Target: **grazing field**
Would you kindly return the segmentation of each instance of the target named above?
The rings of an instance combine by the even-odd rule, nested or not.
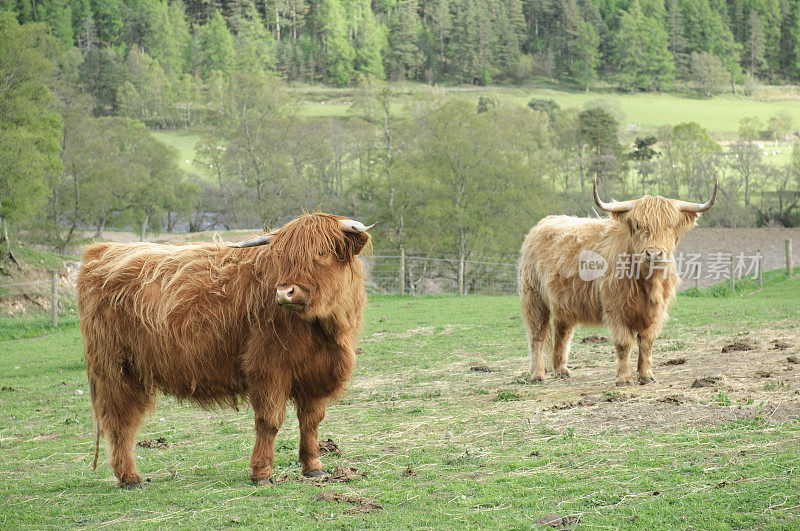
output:
[[[636,124],[644,131],[654,131],[664,125],[674,125],[685,122],[697,122],[719,139],[736,138],[740,120],[745,117],[756,116],[765,124],[770,117],[782,112],[792,118],[794,126],[800,125],[800,99],[793,93],[776,95],[765,93],[749,96],[724,95],[706,98],[663,93],[639,93],[625,94],[614,92],[588,91],[573,91],[553,88],[523,87],[436,87],[452,96],[468,98],[476,103],[480,97],[526,105],[533,98],[552,99],[563,108],[575,107],[582,108],[586,103],[601,100],[607,105],[621,112],[620,120],[624,123]],[[312,91],[305,91],[298,89],[297,93],[306,99],[299,112],[306,116],[343,116],[349,113],[353,98],[351,91],[326,91],[321,95]],[[394,86],[397,93],[393,111],[402,113],[404,105],[413,93],[422,93],[432,90],[424,85]]]
[[[177,149],[179,157],[178,164],[186,173],[195,173],[205,176],[210,172],[195,163],[196,153],[196,145],[202,138],[202,132],[194,130],[153,130],[152,135],[161,142]]]
[[[800,526],[800,364],[800,277],[773,283],[758,292],[727,298],[679,297],[653,355],[658,384],[621,389],[615,388],[615,360],[604,329],[584,328],[577,331],[569,365],[574,378],[533,385],[526,381],[527,355],[516,297],[371,297],[357,367],[349,392],[330,407],[319,437],[332,452],[321,458],[329,471],[337,467],[342,480],[318,484],[298,478],[298,425],[291,411],[276,443],[276,485],[254,488],[247,479],[253,439],[252,411],[207,411],[164,397],[141,431],[136,452],[140,470],[149,481],[142,491],[118,490],[102,449],[99,470],[90,472],[93,434],[80,335],[73,320],[57,333],[35,338],[0,341],[0,524],[4,527],[159,527],[179,525],[201,527],[272,526],[310,528],[324,523],[341,527],[527,527],[550,520],[580,527],[671,528],[795,528]],[[12,321],[4,326],[25,329],[27,321]]]

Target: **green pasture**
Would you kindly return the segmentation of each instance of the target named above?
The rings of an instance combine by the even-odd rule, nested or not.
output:
[[[725,95],[708,98],[662,93],[638,93],[626,94],[609,91],[572,91],[554,88],[498,87],[437,87],[432,89],[423,85],[399,87],[393,111],[402,112],[404,103],[410,99],[412,94],[419,94],[428,91],[443,91],[451,96],[468,98],[477,104],[479,97],[485,97],[501,102],[512,102],[524,106],[533,98],[552,99],[563,108],[575,107],[582,108],[588,103],[600,102],[620,112],[623,124],[636,124],[643,132],[654,131],[664,125],[674,125],[685,122],[697,122],[718,139],[735,139],[741,118],[753,116],[759,117],[766,126],[768,118],[782,112],[791,117],[795,128],[800,127],[800,100],[792,95],[766,97],[763,93],[752,96]],[[301,114],[308,116],[343,116],[349,114],[353,98],[350,91],[329,91],[321,95],[313,91],[307,94],[297,89],[299,95],[306,95],[305,101],[301,108]]]
[[[174,147],[179,152],[179,167],[183,169],[186,173],[192,173],[205,174],[206,168],[199,168],[195,161],[196,153],[196,146],[202,137],[202,132],[195,130],[153,130],[152,135],[158,140],[167,145]]]
[[[253,411],[208,411],[164,397],[141,431],[139,439],[164,437],[169,448],[136,448],[137,462],[148,482],[141,491],[118,490],[103,448],[97,472],[90,471],[93,433],[80,335],[74,319],[54,333],[0,343],[0,523],[5,528],[31,527],[208,528],[249,527],[314,528],[324,524],[340,528],[531,528],[547,514],[576,520],[579,528],[700,529],[787,529],[800,527],[800,420],[775,420],[766,412],[737,422],[712,420],[737,406],[721,389],[700,389],[698,407],[711,413],[710,422],[592,428],[592,423],[570,424],[553,407],[576,385],[589,385],[611,401],[620,395],[614,384],[612,345],[573,344],[572,357],[582,365],[605,364],[596,381],[585,382],[587,368],[575,370],[572,381],[551,380],[540,386],[526,382],[527,355],[516,297],[370,296],[357,367],[348,393],[330,407],[320,430],[321,440],[331,438],[340,446],[341,454],[322,456],[324,466],[347,465],[367,475],[346,483],[309,484],[298,480],[298,425],[291,409],[276,442],[276,472],[285,482],[256,488],[247,481],[253,438]],[[696,342],[720,340],[767,328],[796,338],[800,312],[800,278],[782,279],[746,295],[722,297],[679,297],[655,353],[655,365],[677,354],[692,358]],[[320,493],[370,500],[381,507],[319,499]],[[20,337],[33,322],[15,319],[3,325]],[[469,370],[475,364],[491,367],[491,374]],[[604,405],[585,410],[585,415],[601,415]],[[605,330],[583,329],[579,336]]]

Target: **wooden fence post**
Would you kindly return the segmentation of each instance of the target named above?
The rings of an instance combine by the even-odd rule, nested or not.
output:
[[[734,269],[734,260],[733,255],[731,255],[730,260],[730,287],[731,291],[735,292],[735,288]]]
[[[787,273],[787,277],[791,277],[793,272],[793,267],[792,244],[792,239],[786,239],[785,242],[786,264]]]
[[[58,314],[57,310],[58,306],[57,293],[57,271],[51,269],[50,276],[50,314],[51,324],[54,328],[58,326]]]
[[[759,286],[763,286],[763,257],[758,249],[757,254],[757,266],[758,282]]]

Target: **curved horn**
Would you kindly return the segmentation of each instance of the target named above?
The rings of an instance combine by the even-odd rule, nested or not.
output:
[[[364,226],[364,224],[358,221],[347,219],[340,220],[341,229],[346,232],[359,233],[367,232],[375,226],[377,225],[377,222],[369,226]]]
[[[609,212],[626,212],[631,210],[633,206],[633,201],[613,202],[606,203],[600,200],[597,189],[597,180],[596,177],[593,181],[593,188],[595,203],[603,210]]]
[[[704,212],[710,209],[714,203],[717,195],[718,187],[718,179],[716,179],[714,189],[711,198],[707,202],[702,204],[676,200],[675,203],[679,210],[686,212]]]
[[[229,244],[229,247],[240,248],[259,246],[269,244],[272,239],[274,238],[275,234],[271,233],[267,233],[256,237],[239,243]]]

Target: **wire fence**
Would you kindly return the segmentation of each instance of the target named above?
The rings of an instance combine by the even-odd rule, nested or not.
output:
[[[407,293],[415,295],[453,293],[460,293],[459,272],[463,270],[463,294],[505,295],[517,293],[517,264],[488,259],[460,261],[457,257],[445,256],[407,256],[403,258],[398,255],[375,255],[362,259],[368,273],[367,284],[371,291],[383,293]]]
[[[460,261],[457,257],[444,255],[434,256],[402,256],[387,254],[362,257],[367,274],[367,289],[374,293],[405,293],[416,295],[453,293],[495,295],[514,295],[518,293],[517,281],[518,263],[487,258]],[[682,252],[675,255],[677,271],[683,282],[682,289],[693,287],[704,288],[716,283],[730,281],[731,290],[735,290],[739,279],[750,276],[758,278],[760,284],[763,271],[783,267],[789,272],[793,271],[794,253],[791,240],[785,240],[783,244],[745,253],[740,251],[696,253]],[[52,270],[50,278],[0,284],[0,298],[3,302],[3,310],[15,313],[15,305],[24,312],[24,308],[33,306],[50,312],[55,322],[59,313],[64,311],[64,303],[75,300],[75,281],[77,274],[77,264],[71,264],[58,272]]]
[[[70,268],[59,270],[51,270],[48,279],[32,280],[0,284],[0,297],[3,313],[12,314],[25,314],[32,309],[49,312],[52,325],[57,326],[59,316],[68,310],[74,312],[74,308],[70,303],[75,299],[75,292],[74,271]]]

